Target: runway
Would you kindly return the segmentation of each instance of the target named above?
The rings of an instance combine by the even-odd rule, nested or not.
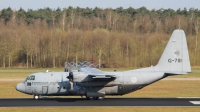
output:
[[[45,107],[43,106],[50,107],[55,107],[66,106],[64,107],[73,106],[200,106],[200,98],[106,98],[102,100],[87,100],[84,98],[42,98],[38,100],[35,100],[31,98],[16,98],[14,99],[0,99],[0,107],[25,107],[27,106],[32,107],[36,107],[40,106]]]

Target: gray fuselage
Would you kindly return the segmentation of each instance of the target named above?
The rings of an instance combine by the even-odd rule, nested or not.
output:
[[[105,95],[121,95],[129,93],[142,88],[156,81],[161,79],[165,76],[163,72],[147,72],[141,71],[143,72],[137,71],[128,71],[124,72],[107,72],[116,76],[116,78],[112,79],[103,79],[99,80],[91,79],[92,80],[85,78],[87,77],[75,79],[73,83],[73,88],[71,88],[71,85],[69,79],[65,78],[69,75],[69,72],[47,72],[35,73],[28,76],[23,83],[18,84],[16,87],[17,90],[24,93],[29,94],[40,95],[44,96],[51,95],[61,95],[65,96],[80,95],[87,95],[87,93],[92,93],[96,94],[101,93]],[[82,76],[85,76],[89,75],[82,72],[74,72],[74,75],[79,74]]]

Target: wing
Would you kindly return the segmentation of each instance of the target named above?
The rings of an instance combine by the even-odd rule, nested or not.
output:
[[[116,78],[116,76],[111,74],[107,73],[95,68],[85,67],[80,69],[81,72],[84,72],[90,75],[87,76],[89,76],[96,79],[104,79],[104,78],[108,79],[112,78]]]

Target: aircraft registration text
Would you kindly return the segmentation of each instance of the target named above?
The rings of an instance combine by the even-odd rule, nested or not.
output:
[[[174,62],[175,63],[181,63],[182,61],[182,59],[178,58],[173,59],[169,58],[168,61],[170,63]]]

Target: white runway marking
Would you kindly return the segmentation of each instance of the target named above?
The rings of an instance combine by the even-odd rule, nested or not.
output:
[[[200,78],[165,78],[161,80],[171,80],[184,81],[188,80],[189,81],[193,81],[197,80],[195,81],[200,80]]]
[[[198,105],[200,104],[200,101],[189,101],[193,104]]]
[[[181,99],[184,98],[200,98],[200,97],[176,97]]]

